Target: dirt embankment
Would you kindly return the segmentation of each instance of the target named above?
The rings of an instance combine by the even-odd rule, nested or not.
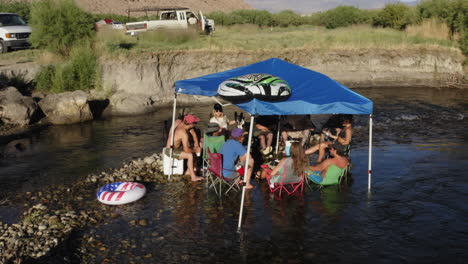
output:
[[[282,59],[327,75],[351,88],[364,87],[413,87],[417,86],[432,87],[449,87],[468,88],[462,65],[464,58],[459,52],[443,50],[428,50],[424,52],[409,51],[375,50],[339,50],[320,53],[319,51],[300,49],[294,49],[275,52],[268,51],[245,52],[201,51],[188,51],[153,53],[144,58],[112,60],[103,61],[103,75],[104,87],[116,91],[123,91],[140,94],[157,94],[162,97],[162,101],[167,101],[172,99],[175,81],[204,75],[227,70],[274,57]]]
[[[175,81],[204,75],[227,70],[274,57],[282,59],[327,75],[351,88],[376,87],[445,87],[468,88],[467,78],[463,68],[464,55],[455,50],[442,49],[424,50],[333,50],[322,52],[318,50],[296,49],[285,49],[280,51],[172,51],[142,54],[123,58],[102,59],[103,88],[109,93],[123,92],[133,94],[152,96],[157,97],[160,103],[172,101]],[[0,66],[0,72],[9,75],[20,75],[27,79],[32,79],[39,68],[37,64],[30,62],[18,64],[8,64]]]

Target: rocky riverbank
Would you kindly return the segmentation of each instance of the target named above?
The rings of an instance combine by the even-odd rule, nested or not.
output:
[[[70,187],[62,186],[54,186],[36,193],[19,193],[13,198],[5,198],[0,202],[4,205],[9,203],[22,204],[24,208],[28,208],[20,218],[18,223],[8,224],[0,224],[0,263],[34,263],[49,258],[57,248],[66,247],[67,241],[73,233],[84,227],[102,224],[106,218],[114,218],[112,207],[100,204],[95,197],[96,190],[101,186],[112,182],[125,181],[137,181],[149,184],[159,184],[167,182],[167,177],[162,175],[162,162],[159,153],[150,156],[134,160],[124,164],[119,168],[95,174],[91,174],[77,181],[75,185]],[[97,239],[91,235],[84,237],[86,244],[91,243],[99,250],[105,250],[105,245],[99,244]],[[147,219],[139,219],[129,224],[138,225],[146,225]],[[174,176],[171,181],[188,181],[188,177]],[[77,248],[81,255],[86,256],[86,248]]]

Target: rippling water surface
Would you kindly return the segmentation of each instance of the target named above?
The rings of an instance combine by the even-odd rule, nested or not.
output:
[[[134,204],[110,208],[117,216],[96,227],[89,227],[74,235],[78,238],[93,234],[108,248],[104,251],[91,248],[92,257],[75,254],[75,260],[91,260],[96,263],[108,260],[112,263],[195,263],[264,262],[283,263],[322,262],[363,263],[436,263],[443,262],[464,263],[468,256],[468,181],[466,170],[468,166],[467,110],[468,93],[461,90],[415,89],[361,89],[356,91],[375,101],[375,106],[372,192],[367,192],[368,117],[356,117],[354,142],[352,152],[352,175],[349,183],[341,188],[307,189],[303,198],[292,197],[279,201],[272,198],[264,182],[255,182],[257,188],[247,192],[244,222],[241,234],[236,232],[240,198],[239,194],[219,199],[202,184],[181,182],[162,185],[147,184],[148,191],[146,197]],[[91,123],[69,126],[49,127],[21,142],[28,148],[19,153],[12,152],[0,161],[0,181],[6,193],[36,191],[47,185],[62,184],[72,185],[78,177],[110,167],[118,167],[125,161],[159,152],[163,145],[163,120],[170,118],[171,109],[144,116],[95,121]],[[0,207],[0,221],[16,221],[22,210],[21,206],[12,204]],[[208,118],[210,107],[199,107],[188,110],[202,117]],[[145,226],[131,225],[131,220],[146,219],[149,223]],[[60,263],[61,256],[47,260]],[[226,112],[238,109],[226,108]]]

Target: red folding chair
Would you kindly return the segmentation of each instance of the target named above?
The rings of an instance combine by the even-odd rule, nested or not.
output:
[[[301,178],[299,181],[295,182],[291,182],[285,183],[284,181],[286,176],[286,172],[284,171],[282,175],[281,182],[277,183],[271,183],[270,180],[272,176],[271,173],[272,169],[267,165],[261,165],[261,167],[266,173],[266,177],[269,188],[271,193],[274,193],[279,191],[279,199],[281,199],[283,190],[288,194],[286,195],[291,195],[299,191],[300,190],[299,194],[302,195],[303,193],[305,177],[305,173],[301,174]]]
[[[216,186],[219,182],[219,195],[221,195],[223,183],[229,187],[225,193],[225,195],[232,189],[237,191],[240,190],[240,183],[239,185],[240,176],[236,170],[237,175],[234,179],[228,178],[223,176],[223,168],[222,166],[223,162],[222,158],[222,154],[218,153],[211,153],[208,148],[208,157],[209,165],[208,170],[211,175],[212,182],[209,188],[213,188],[218,195],[218,191]]]

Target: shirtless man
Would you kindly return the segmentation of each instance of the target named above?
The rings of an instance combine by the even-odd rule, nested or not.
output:
[[[189,145],[189,137],[188,132],[201,120],[193,115],[186,115],[183,121],[176,122],[176,126],[174,134],[174,139],[173,158],[178,159],[187,159],[187,169],[186,174],[190,175],[192,181],[199,181],[204,178],[196,176],[194,169],[194,160],[193,153],[200,153],[201,149],[197,141],[195,145],[192,149]],[[169,134],[168,140],[166,146],[167,155],[169,156],[170,146],[171,148],[172,138]]]
[[[348,159],[344,157],[344,152],[342,144],[338,142],[334,142],[328,146],[330,153],[333,158],[329,158],[318,164],[314,166],[310,166],[311,173],[309,170],[309,177],[316,182],[320,183],[325,177],[328,169],[330,165],[334,165],[342,169],[346,167],[349,163]]]

